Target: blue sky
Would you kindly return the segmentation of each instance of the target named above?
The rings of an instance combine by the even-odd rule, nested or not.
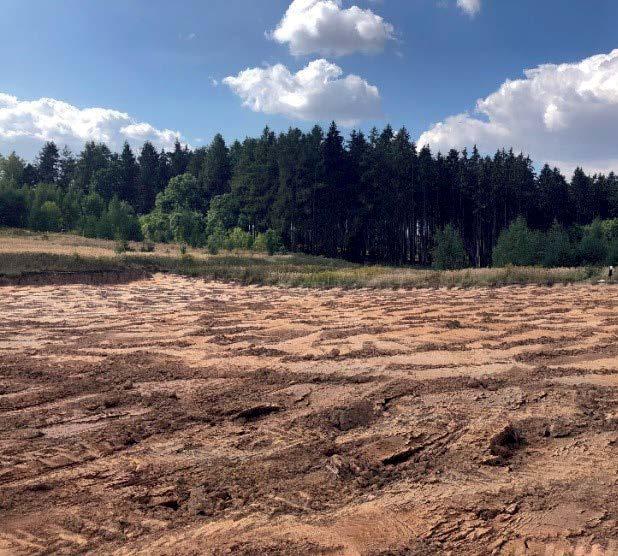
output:
[[[132,122],[147,123],[158,130],[178,131],[193,147],[208,141],[219,131],[229,140],[259,133],[266,123],[278,131],[295,124],[306,129],[314,123],[312,115],[367,129],[389,122],[398,127],[405,124],[417,139],[439,122],[447,126],[446,133],[423,137],[436,148],[447,149],[444,134],[475,141],[474,122],[449,123],[449,117],[466,113],[483,123],[493,115],[474,113],[476,101],[496,93],[507,79],[523,79],[523,70],[545,64],[578,63],[594,55],[609,55],[617,45],[618,2],[614,0],[519,0],[480,0],[477,13],[469,13],[454,0],[297,0],[304,3],[329,2],[344,16],[380,16],[389,36],[371,46],[371,54],[360,48],[341,55],[326,44],[332,37],[315,36],[327,46],[312,53],[293,55],[293,42],[279,42],[265,33],[277,29],[292,0],[104,0],[3,0],[0,27],[0,50],[3,54],[0,92],[21,102],[50,97],[79,109],[99,107],[129,114]],[[243,74],[236,85],[222,82],[226,76],[238,77],[242,70],[283,64],[292,75],[314,61],[323,59],[340,70],[342,78],[350,74],[360,77],[359,89],[346,87],[315,99],[316,106],[298,111],[282,110],[278,91],[269,91],[267,114],[242,105],[243,101],[256,102]],[[0,103],[0,153],[14,146],[29,158],[37,142],[54,130],[39,130],[32,137],[6,132],[17,129],[14,100],[4,102],[14,111],[2,121]],[[512,135],[481,131],[477,142],[489,149],[510,138],[515,146],[564,165],[573,164],[575,153],[560,159],[561,143],[544,153],[535,143],[525,144],[523,131]],[[369,96],[356,115],[354,104],[335,100],[346,92]],[[616,67],[611,59],[601,72],[611,89]],[[554,113],[572,111],[565,92]],[[597,166],[614,163],[610,152],[597,160],[585,154]],[[610,119],[614,118],[615,98],[607,100]],[[557,135],[564,135],[565,115],[560,118]],[[130,136],[147,137],[146,129]],[[268,80],[273,76],[258,74],[256,78]],[[540,98],[520,102],[546,102]],[[165,142],[169,136],[152,136]],[[357,12],[345,12],[356,5]]]

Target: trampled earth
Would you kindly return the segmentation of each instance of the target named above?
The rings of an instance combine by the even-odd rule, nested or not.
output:
[[[0,554],[83,553],[220,554],[618,554],[618,289],[602,285],[399,291],[290,289],[217,284],[165,274],[124,284],[11,286],[0,289]]]

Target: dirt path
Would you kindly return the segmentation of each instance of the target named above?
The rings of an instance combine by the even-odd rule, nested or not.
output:
[[[618,290],[589,286],[400,291],[325,291],[233,286],[159,275],[151,279],[113,286],[70,285],[5,287],[0,293],[0,554],[60,553],[241,554],[618,554]]]

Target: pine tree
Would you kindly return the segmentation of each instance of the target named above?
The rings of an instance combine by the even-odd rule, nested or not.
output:
[[[139,158],[139,169],[138,192],[136,207],[138,214],[144,214],[150,211],[154,206],[157,193],[159,189],[159,156],[152,143],[148,141],[143,146]]]
[[[205,199],[207,205],[214,196],[223,194],[229,190],[231,175],[231,166],[229,156],[229,152],[222,136],[218,133],[214,138],[206,153],[202,167],[201,178]]]
[[[98,171],[109,167],[111,160],[111,153],[108,147],[104,144],[100,143],[98,144],[93,141],[86,144],[79,157],[75,174],[76,183],[84,192],[89,188],[93,175]]]
[[[181,142],[177,139],[174,146],[174,151],[170,153],[169,157],[170,159],[170,177],[174,177],[186,173],[189,166],[191,156],[187,146],[182,147]]]
[[[37,156],[36,165],[39,180],[44,183],[56,183],[59,177],[60,159],[58,148],[54,142],[46,142]]]
[[[59,163],[59,171],[58,182],[64,189],[68,188],[75,176],[77,166],[77,162],[71,150],[65,145],[62,152]]]
[[[140,169],[129,143],[125,141],[119,162],[119,174],[118,189],[115,193],[120,200],[126,201],[135,206],[138,194],[138,181],[140,177]]]

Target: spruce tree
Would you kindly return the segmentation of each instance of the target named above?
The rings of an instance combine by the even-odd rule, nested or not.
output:
[[[151,142],[147,141],[143,146],[139,158],[139,169],[138,192],[137,199],[135,205],[136,209],[139,214],[144,214],[152,210],[159,187],[159,155]]]
[[[36,165],[39,180],[44,183],[56,183],[59,176],[59,171],[60,155],[57,147],[54,142],[46,142],[37,156]]]

